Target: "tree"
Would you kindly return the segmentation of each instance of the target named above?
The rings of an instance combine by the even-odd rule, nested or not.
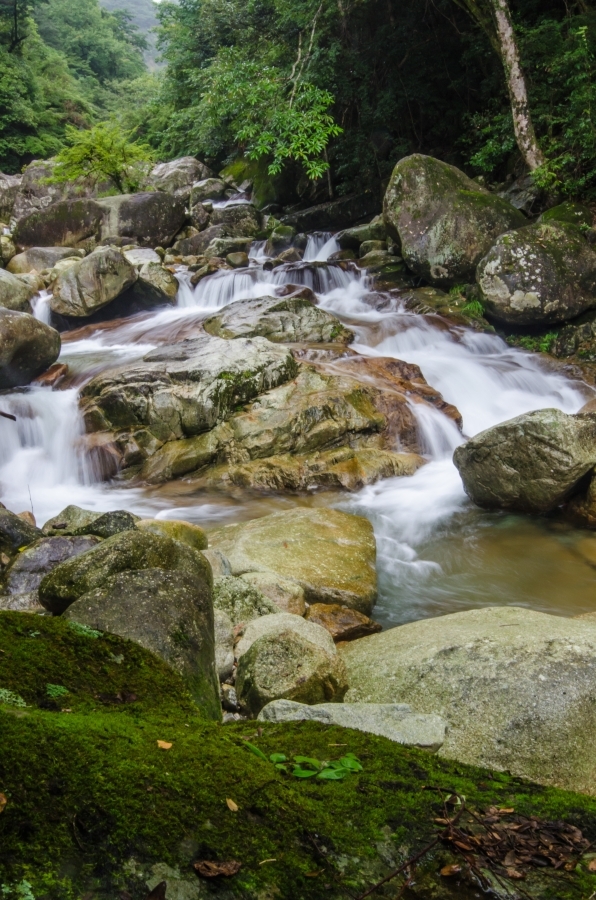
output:
[[[487,35],[493,47],[500,57],[504,68],[507,87],[509,95],[516,142],[524,160],[532,172],[544,164],[545,160],[536,137],[529,105],[527,88],[514,28],[509,7],[508,0],[455,0],[458,4],[465,8]]]
[[[74,180],[81,177],[88,177],[97,182],[110,180],[120,193],[134,192],[138,189],[152,162],[152,154],[149,148],[144,145],[130,141],[130,134],[114,123],[101,123],[88,130],[80,130],[70,127],[66,128],[66,139],[70,145],[60,151],[56,158],[56,164],[50,182],[55,183]]]

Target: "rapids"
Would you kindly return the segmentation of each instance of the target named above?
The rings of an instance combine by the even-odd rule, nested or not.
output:
[[[369,278],[358,270],[324,263],[339,247],[332,234],[317,233],[309,237],[302,263],[290,263],[267,271],[265,242],[254,242],[246,269],[217,272],[192,288],[188,271],[180,267],[177,306],[116,321],[84,326],[63,336],[61,360],[70,366],[70,385],[62,391],[37,386],[5,392],[1,397],[2,410],[16,415],[16,423],[0,417],[0,498],[14,512],[32,508],[39,525],[70,503],[93,509],[125,508],[145,516],[183,518],[206,525],[249,518],[289,506],[331,504],[370,518],[377,536],[380,595],[374,616],[386,626],[481,605],[514,604],[570,616],[595,609],[596,572],[584,554],[590,535],[550,520],[481,511],[468,502],[450,456],[462,438],[451,420],[427,406],[413,405],[427,462],[413,477],[386,479],[351,496],[323,493],[299,497],[232,498],[195,492],[182,480],[157,488],[128,488],[118,483],[104,483],[81,448],[82,425],[77,406],[78,388],[102,369],[135,361],[159,345],[193,336],[205,316],[237,300],[271,294],[283,284],[306,285],[316,292],[320,306],[335,314],[357,333],[353,348],[362,355],[394,357],[419,365],[427,381],[462,412],[466,437],[533,408],[557,407],[569,413],[577,412],[593,391],[552,371],[536,356],[507,346],[499,337],[448,325],[437,317],[411,314],[398,301],[376,310]],[[35,316],[49,321],[49,295],[43,291],[34,302]]]

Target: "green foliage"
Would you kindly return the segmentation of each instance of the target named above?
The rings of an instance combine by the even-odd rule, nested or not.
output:
[[[507,337],[508,343],[526,350],[533,352],[549,353],[558,336],[558,332],[549,332],[545,334],[537,336],[526,336],[513,335]]]
[[[66,136],[69,146],[61,150],[56,158],[57,164],[49,182],[56,183],[73,180],[82,177],[90,178],[96,182],[111,180],[119,193],[129,193],[138,190],[152,163],[152,154],[149,147],[129,140],[130,134],[123,131],[119,125],[113,122],[103,122],[88,130],[66,129]]]
[[[69,621],[69,625],[72,630],[79,635],[88,637],[93,638],[98,638],[102,636],[102,632],[96,630],[84,624],[73,621]]]
[[[2,897],[13,897],[17,900],[35,900],[35,896],[32,892],[32,885],[26,880],[22,880],[21,882],[12,888],[5,884],[1,885],[0,888],[2,892]]]
[[[4,704],[20,708],[25,708],[27,704],[25,702],[22,697],[14,692],[4,688],[0,688],[0,704]]]
[[[347,753],[341,758],[337,760],[323,761],[311,757],[301,756],[294,756],[292,764],[285,754],[277,752],[271,753],[268,758],[258,747],[247,741],[246,746],[252,753],[261,759],[273,763],[276,769],[301,779],[314,777],[326,781],[334,781],[343,780],[346,776],[363,770],[361,763],[352,752]]]
[[[482,317],[484,314],[484,307],[482,303],[478,300],[472,300],[462,307],[461,312],[465,315],[475,317]]]
[[[51,684],[46,684],[46,693],[49,698],[53,700],[57,700],[65,696],[69,693],[68,689],[61,685]]]

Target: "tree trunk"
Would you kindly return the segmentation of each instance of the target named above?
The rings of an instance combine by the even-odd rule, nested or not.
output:
[[[524,74],[521,65],[520,57],[507,0],[491,0],[494,16],[495,26],[509,93],[516,139],[520,151],[529,169],[533,171],[544,162],[544,157],[538,145],[531,117]]]

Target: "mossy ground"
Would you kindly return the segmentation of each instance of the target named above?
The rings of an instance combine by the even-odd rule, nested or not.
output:
[[[453,763],[361,733],[319,724],[264,725],[261,734],[253,721],[224,726],[202,720],[179,679],[160,661],[132,643],[112,636],[93,637],[78,633],[65,621],[16,613],[0,613],[0,687],[22,696],[28,707],[0,705],[0,790],[8,800],[0,821],[0,895],[26,880],[35,898],[51,900],[117,900],[125,890],[135,900],[146,900],[147,874],[157,862],[180,872],[168,900],[209,896],[290,900],[354,897],[429,841],[438,829],[432,820],[443,811],[438,788],[463,794],[471,807],[514,806],[517,812],[576,823],[590,839],[596,838],[596,800],[524,783],[510,777]],[[264,751],[331,759],[353,751],[362,761],[363,771],[340,782],[302,781],[280,772],[246,748],[246,737]],[[401,896],[421,898],[476,897],[474,890],[436,873],[452,857],[440,848],[419,867],[415,885]],[[529,897],[588,898],[596,888],[596,879],[582,863],[576,871],[523,882]],[[200,859],[241,861],[239,874],[218,884],[198,880],[191,863]],[[68,688],[69,694],[52,700],[47,691],[48,683]],[[396,878],[378,896],[397,897],[402,882]],[[157,740],[172,742],[171,750],[158,749]],[[239,807],[230,811],[227,797]]]

